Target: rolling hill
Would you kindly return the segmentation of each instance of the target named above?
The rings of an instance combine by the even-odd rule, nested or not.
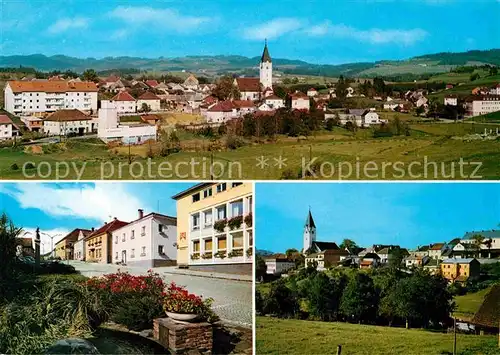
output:
[[[237,55],[199,56],[189,56],[173,58],[145,58],[124,56],[120,57],[90,58],[79,58],[62,55],[47,56],[40,54],[24,55],[0,56],[0,67],[32,67],[42,71],[61,70],[73,70],[79,72],[89,68],[99,71],[114,69],[137,69],[147,71],[179,71],[183,70],[209,74],[219,74],[227,72],[238,72],[251,73],[256,70],[260,57],[251,58]],[[500,66],[500,49],[479,50],[457,53],[444,53],[430,54],[411,58],[406,60],[394,61],[381,60],[376,62],[350,63],[335,65],[327,65],[313,64],[303,61],[278,58],[272,58],[275,69],[286,74],[337,77],[341,75],[353,77],[373,77],[379,75],[412,74],[438,73],[447,72],[453,67],[461,65],[474,65],[487,64]]]

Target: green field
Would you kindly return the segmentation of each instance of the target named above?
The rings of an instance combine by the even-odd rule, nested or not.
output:
[[[215,151],[212,156],[216,166],[214,178],[225,179],[269,179],[298,178],[302,165],[307,169],[310,157],[323,168],[322,179],[329,179],[457,179],[466,178],[500,179],[500,139],[490,140],[463,141],[449,136],[470,134],[473,126],[477,133],[484,131],[481,124],[410,124],[411,136],[373,139],[370,130],[359,130],[354,134],[342,128],[335,128],[333,132],[319,132],[314,136],[305,138],[280,137],[277,142],[262,142],[258,144],[248,141],[246,145],[234,150]],[[128,165],[128,147],[107,149],[106,145],[80,141],[69,141],[61,147],[52,148],[43,146],[44,154],[34,154],[19,148],[0,148],[0,178],[5,179],[23,179],[22,169],[15,169],[14,163],[20,168],[27,162],[32,162],[43,171],[42,176],[36,175],[38,179],[77,178],[74,168],[84,171],[79,177],[86,179],[172,179],[176,178],[209,179],[208,169],[212,153],[205,151],[209,144],[205,139],[193,143],[193,149],[163,157],[156,157],[151,160],[152,173],[147,175],[148,163],[145,157],[149,146],[132,147],[132,165]],[[482,164],[474,176],[470,176],[476,168],[469,164],[464,167],[464,177],[459,176],[458,162],[461,158],[467,163],[478,162]],[[64,162],[71,164],[71,171],[67,176],[63,170],[57,177],[55,168],[59,165],[64,171]],[[262,156],[269,159],[264,167],[257,165],[257,158]],[[282,156],[286,165],[279,169],[275,160]],[[424,161],[437,163],[428,169],[425,177]],[[172,170],[158,171],[159,164],[171,166]],[[455,176],[450,175],[451,163],[455,164]],[[182,163],[176,173],[173,169],[177,163]],[[196,166],[186,165],[192,158]],[[441,172],[441,162],[445,168],[445,176]],[[35,178],[35,169],[28,172]],[[412,165],[410,174],[410,162],[419,162]],[[49,165],[52,173],[47,176]],[[493,129],[498,126],[486,125]],[[398,161],[399,167],[393,166]],[[224,168],[221,174],[219,168]]]
[[[453,335],[414,329],[394,328],[333,322],[324,322],[293,320],[285,320],[266,317],[256,317],[256,353],[261,354],[336,354],[337,345],[342,345],[342,355],[379,355],[386,354],[417,355],[452,354],[453,344]],[[458,334],[457,339],[457,349],[459,355],[475,355],[498,354],[497,336],[480,336]]]
[[[472,293],[468,293],[464,295],[455,297],[454,300],[457,307],[453,315],[459,319],[466,320],[470,320],[475,314],[483,303],[484,299],[491,289],[491,287]]]

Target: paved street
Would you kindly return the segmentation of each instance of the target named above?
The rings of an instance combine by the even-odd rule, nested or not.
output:
[[[251,327],[252,323],[252,283],[250,282],[220,279],[204,277],[172,274],[163,272],[161,268],[153,269],[160,274],[167,283],[173,281],[179,285],[186,286],[189,292],[206,297],[212,297],[214,300],[213,308],[222,320],[244,326]],[[117,270],[126,271],[134,275],[140,275],[148,273],[146,268],[125,267],[109,264],[101,264],[70,261],[73,266],[84,275],[90,277],[116,272]]]

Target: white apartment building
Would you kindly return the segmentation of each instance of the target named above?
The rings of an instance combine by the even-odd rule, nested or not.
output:
[[[98,126],[98,121],[76,109],[63,109],[53,113],[43,120],[43,131],[49,135],[64,135],[73,134],[81,136],[96,131]]]
[[[295,93],[291,95],[291,106],[292,110],[305,110],[309,111],[310,107],[310,104],[309,97],[303,93],[298,91],[295,92]]]
[[[101,107],[107,107],[113,104],[116,109],[118,114],[125,113],[135,113],[137,110],[137,102],[134,97],[129,94],[128,92],[124,91],[120,91],[110,100],[101,100]]]
[[[275,256],[265,257],[266,271],[267,274],[278,275],[286,272],[291,269],[295,268],[295,262],[289,260],[283,255],[279,255]]]
[[[468,116],[477,116],[499,111],[500,111],[500,95],[478,95],[476,96],[472,96],[466,100],[466,110]]]
[[[148,91],[138,97],[137,104],[137,111],[141,111],[144,104],[148,106],[150,111],[160,111],[161,107],[161,102],[160,98],[153,93]]]
[[[17,115],[21,114],[28,115],[40,115],[47,112],[53,112],[62,109],[77,109],[88,112],[97,110],[98,94],[98,89],[95,83],[91,82],[66,81],[62,80],[50,81],[46,80],[36,81],[8,81],[4,89],[5,109],[9,112]]]
[[[281,98],[275,95],[272,95],[265,98],[264,103],[268,105],[271,109],[275,109],[284,108],[285,106],[284,100]]]
[[[143,209],[138,209],[138,219],[112,232],[112,258],[113,263],[123,263],[129,266],[151,267],[168,266],[172,266],[176,265],[177,255],[177,222],[176,218],[153,212],[144,216]]]

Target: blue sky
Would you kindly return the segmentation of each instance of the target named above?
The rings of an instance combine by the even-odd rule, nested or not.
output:
[[[33,233],[38,226],[42,232],[53,235],[61,234],[54,238],[54,243],[75,228],[97,228],[110,221],[114,217],[124,221],[130,221],[137,219],[138,209],[143,209],[145,214],[152,212],[158,212],[171,216],[176,216],[176,203],[170,197],[194,184],[192,183],[100,183],[0,183],[0,212],[6,212],[16,225],[23,228],[28,232]],[[50,251],[50,238],[42,234],[42,251],[46,252]]]
[[[317,228],[317,240],[340,242],[345,238],[353,239],[357,244],[365,247],[374,244],[396,244],[409,248],[436,242],[449,241],[454,238],[463,236],[466,231],[496,229],[500,229],[500,184],[496,183],[410,183],[311,183],[307,184],[287,183],[283,184],[257,183],[256,188],[256,248],[277,252],[283,252],[290,248],[302,249],[303,226],[310,206]]]
[[[499,13],[500,4],[499,0],[329,0],[253,0],[243,1],[221,0],[194,0],[190,1],[172,0],[135,1],[61,0],[43,1],[39,0],[3,0],[0,4],[2,16],[0,23],[0,52],[5,55],[42,53],[47,55],[62,54],[81,57],[130,56],[153,57],[173,57],[187,55],[202,55],[233,54],[256,56],[261,54],[264,38],[268,38],[272,57],[306,60],[315,63],[339,63],[385,59],[402,59],[417,55],[445,51],[463,51],[471,49],[487,49],[500,47]]]

